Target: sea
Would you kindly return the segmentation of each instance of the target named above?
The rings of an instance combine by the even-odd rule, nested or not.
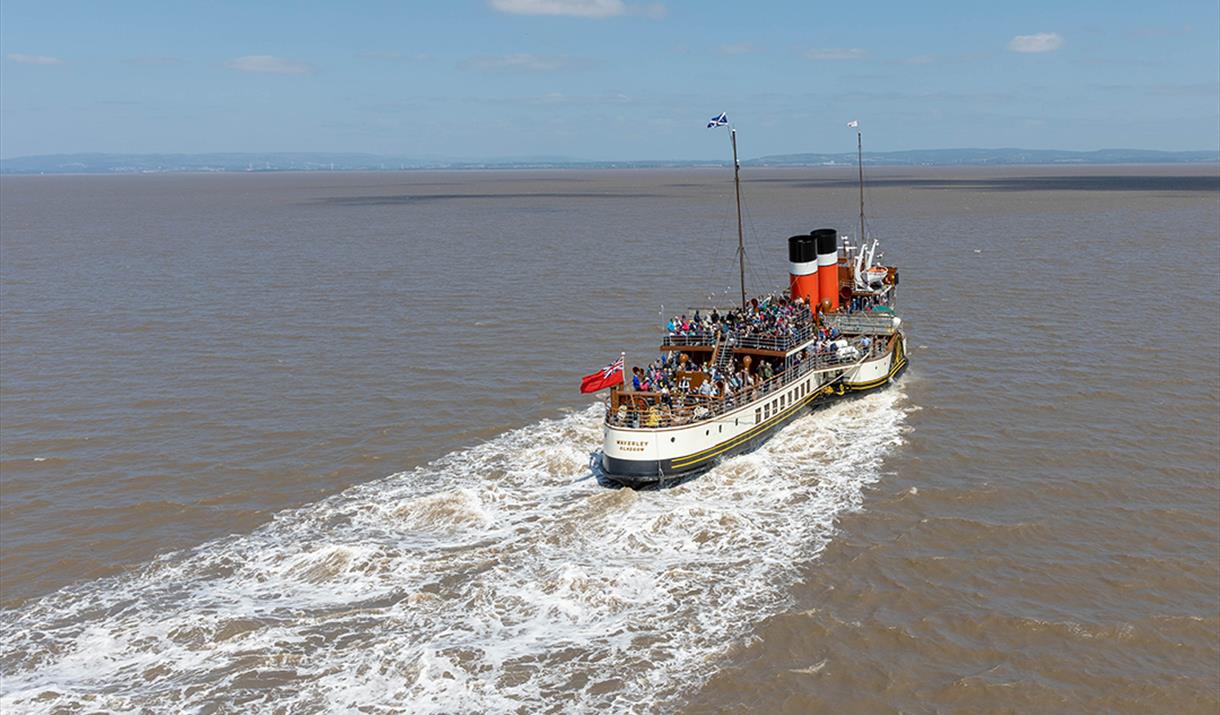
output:
[[[589,468],[601,441],[601,401],[578,392],[579,379],[626,353],[629,365],[654,358],[667,316],[739,300],[732,172],[708,169],[7,176],[0,179],[0,710],[7,713],[1202,713],[1220,712],[1220,166],[870,167],[865,195],[867,230],[900,273],[898,303],[910,345],[910,367],[896,386],[804,416],[758,450],[671,489],[614,489]],[[827,226],[855,236],[860,202],[854,166],[743,170],[747,290],[761,294],[787,285],[786,237]]]

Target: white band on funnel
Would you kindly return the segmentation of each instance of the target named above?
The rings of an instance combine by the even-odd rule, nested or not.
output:
[[[816,261],[810,261],[803,263],[790,262],[789,274],[793,276],[801,276],[813,274],[818,271],[818,265]]]
[[[837,253],[828,253],[826,254],[821,254],[817,256],[817,262],[818,266],[834,266],[838,261]]]

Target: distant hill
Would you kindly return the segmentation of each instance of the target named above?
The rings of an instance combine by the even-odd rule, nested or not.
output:
[[[44,173],[107,174],[194,172],[358,171],[385,171],[445,169],[609,168],[616,167],[636,167],[719,166],[720,162],[674,161],[585,161],[563,157],[544,156],[478,160],[446,159],[426,159],[355,153],[331,153],[302,152],[294,153],[126,154],[92,153],[25,156],[0,160],[0,174],[40,174]]]
[[[141,154],[86,153],[26,156],[0,160],[0,174],[111,174],[201,172],[350,171],[390,171],[436,169],[624,168],[645,168],[727,166],[728,161],[589,161],[553,156],[504,158],[478,161],[454,159],[424,159],[356,153],[275,153]],[[866,164],[903,166],[926,165],[1116,164],[1185,163],[1220,163],[1220,151],[1173,152],[1146,150],[1111,149],[1088,152],[1006,148],[1002,149],[943,149],[864,153]],[[806,166],[856,164],[855,153],[802,153],[759,157],[742,163],[751,166]]]
[[[867,152],[862,155],[864,163],[872,165],[910,166],[919,165],[1011,165],[1034,164],[1156,164],[1220,162],[1220,151],[1168,151],[1121,149],[1106,149],[1086,152],[1055,150],[1036,150],[1013,148],[987,149],[964,148],[956,149],[912,150],[888,152]],[[856,153],[813,154],[803,153],[765,156],[742,163],[758,166],[804,166],[846,164],[856,165],[857,159]]]

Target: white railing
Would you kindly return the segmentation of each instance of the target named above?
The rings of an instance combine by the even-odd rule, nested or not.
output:
[[[711,346],[716,344],[716,334],[712,332],[706,332],[701,331],[690,334],[669,334],[664,336],[662,346]]]
[[[743,335],[733,333],[734,347],[752,348],[785,352],[807,341],[813,337],[815,329],[811,323],[796,328],[787,335],[778,336],[756,335]]]
[[[890,313],[852,313],[850,314],[834,314],[824,317],[823,321],[825,326],[837,328],[842,334],[894,334],[894,315]]]

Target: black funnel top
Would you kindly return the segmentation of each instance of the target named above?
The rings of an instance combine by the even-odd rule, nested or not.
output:
[[[788,238],[789,256],[790,263],[806,263],[816,260],[816,242],[812,236],[806,235],[798,235]]]
[[[838,250],[838,235],[836,229],[816,229],[811,232],[811,237],[816,243],[816,252],[818,255],[837,254]]]

